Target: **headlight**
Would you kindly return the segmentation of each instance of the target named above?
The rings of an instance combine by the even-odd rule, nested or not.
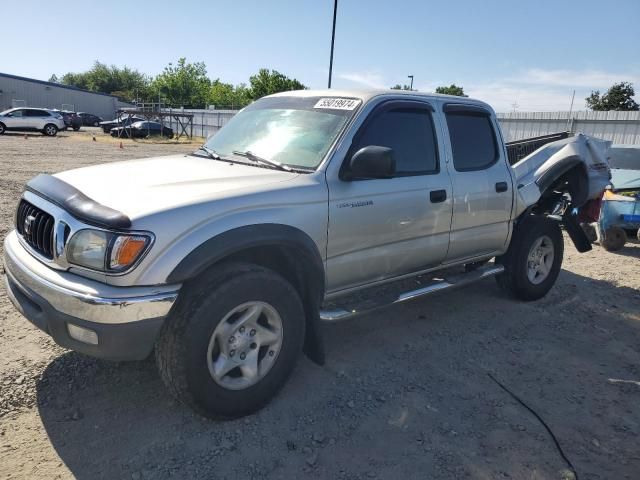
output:
[[[69,263],[95,270],[113,273],[124,271],[133,265],[147,249],[151,242],[151,236],[140,234],[120,234],[103,231],[86,229],[74,234],[67,245],[67,259]]]

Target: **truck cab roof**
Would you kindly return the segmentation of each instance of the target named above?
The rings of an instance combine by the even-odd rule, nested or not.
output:
[[[270,97],[285,97],[289,96],[302,97],[341,97],[356,98],[361,100],[365,103],[372,99],[383,97],[391,99],[411,98],[432,99],[432,100],[445,101],[449,100],[453,103],[459,103],[480,106],[488,110],[493,113],[493,108],[488,104],[482,101],[468,97],[457,96],[426,92],[385,89],[362,90],[358,89],[319,89],[315,90],[299,90],[282,92],[267,96]]]

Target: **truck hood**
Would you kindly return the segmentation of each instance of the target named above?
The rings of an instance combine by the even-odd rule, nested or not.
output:
[[[199,203],[226,197],[272,189],[275,184],[292,180],[300,174],[235,163],[224,162],[193,155],[174,155],[161,157],[104,164],[61,172],[54,176],[71,185],[98,203],[122,212],[132,219],[157,212],[190,204]]]

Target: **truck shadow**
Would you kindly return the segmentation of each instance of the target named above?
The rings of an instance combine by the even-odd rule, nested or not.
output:
[[[512,478],[556,478],[564,464],[540,424],[486,377],[491,371],[543,414],[580,471],[604,478],[621,478],[638,472],[632,461],[640,419],[626,416],[635,409],[639,396],[629,385],[607,383],[608,378],[640,380],[640,292],[564,271],[553,291],[539,302],[521,303],[505,298],[491,280],[339,324],[325,326],[328,363],[321,368],[304,359],[281,394],[261,412],[243,419],[223,422],[207,421],[172,400],[163,387],[152,360],[125,364],[109,363],[66,352],[49,364],[37,385],[37,404],[42,422],[57,454],[76,478],[298,478],[306,474],[321,478],[362,478],[374,471],[376,478],[462,478],[498,478],[506,471]],[[608,447],[595,447],[594,438]]]

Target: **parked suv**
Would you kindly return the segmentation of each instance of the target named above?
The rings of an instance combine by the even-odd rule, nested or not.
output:
[[[0,113],[0,135],[7,131],[38,131],[48,136],[55,136],[60,130],[65,128],[65,123],[61,114],[44,109],[32,108],[13,108]]]
[[[510,167],[494,110],[486,104],[469,98],[388,91],[374,92],[308,90],[267,96],[246,107],[195,153],[92,166],[50,175],[40,175],[29,181],[16,209],[16,229],[5,239],[4,260],[9,297],[24,316],[64,346],[94,356],[117,360],[143,359],[154,352],[163,381],[179,399],[210,417],[234,417],[256,411],[280,390],[303,351],[320,365],[324,360],[321,321],[342,320],[371,309],[403,302],[494,275],[506,293],[525,302],[542,298],[555,283],[563,260],[562,224],[580,252],[591,248],[574,212],[601,196],[611,176],[606,158],[607,142],[580,135],[551,143]],[[409,279],[422,277],[420,287]]]
[[[66,110],[51,110],[55,113],[59,113],[62,117],[66,128],[71,128],[75,131],[78,131],[81,127],[83,123],[82,119],[79,115],[74,112]]]

